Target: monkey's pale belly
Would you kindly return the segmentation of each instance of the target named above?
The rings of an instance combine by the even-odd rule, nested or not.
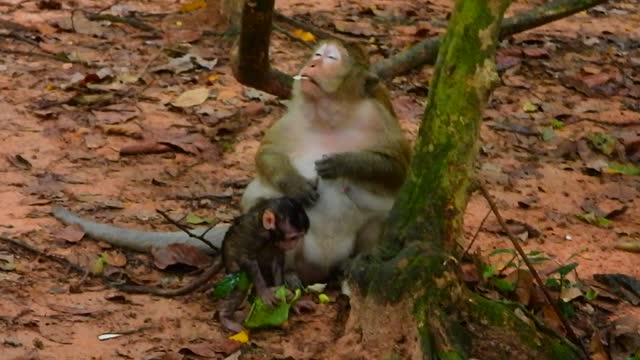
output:
[[[306,211],[310,219],[310,228],[303,242],[303,253],[306,261],[327,268],[332,267],[347,259],[352,253],[354,249],[357,231],[368,221],[369,215],[355,204],[345,193],[343,181],[328,181],[322,180],[318,186],[319,197],[317,203]]]

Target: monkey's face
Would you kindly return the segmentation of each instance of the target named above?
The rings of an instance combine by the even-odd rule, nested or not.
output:
[[[271,241],[273,241],[277,247],[284,251],[293,250],[303,238],[309,227],[309,219],[302,205],[292,199],[285,198],[273,200],[281,203],[277,209],[265,209],[262,215],[262,227],[269,232]]]
[[[278,230],[281,235],[276,244],[281,250],[286,251],[293,250],[303,238],[306,231],[297,228],[291,225],[289,221],[285,220],[285,221],[278,222]]]
[[[296,79],[301,81],[301,91],[304,96],[311,100],[316,100],[324,97],[337,91],[346,76],[352,68],[352,62],[346,49],[338,43],[328,42],[320,45],[316,50],[314,54],[302,69]]]

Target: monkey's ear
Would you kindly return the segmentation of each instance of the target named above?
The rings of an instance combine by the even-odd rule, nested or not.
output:
[[[276,216],[273,210],[269,209],[267,209],[263,212],[262,219],[262,224],[264,229],[268,230],[272,230],[276,228]]]

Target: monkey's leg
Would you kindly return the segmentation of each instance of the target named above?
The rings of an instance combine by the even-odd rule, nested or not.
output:
[[[285,281],[295,282],[295,277],[297,277],[300,284],[307,284],[307,285],[325,281],[328,279],[330,271],[325,267],[306,260],[301,249],[299,250],[295,256],[294,264],[294,271],[290,271],[285,274]]]
[[[250,288],[245,289],[236,289],[224,299],[218,302],[218,313],[219,321],[226,330],[236,333],[243,331],[244,327],[239,322],[235,320],[234,316],[236,309],[238,309],[246,297]]]
[[[377,216],[370,219],[359,229],[356,238],[356,242],[354,252],[354,254],[370,253],[380,241],[383,232],[384,226],[384,217],[380,216],[380,217]]]

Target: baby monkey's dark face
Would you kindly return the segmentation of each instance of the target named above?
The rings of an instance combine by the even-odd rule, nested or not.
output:
[[[277,223],[282,235],[277,241],[276,247],[277,246],[284,251],[293,250],[297,245],[303,238],[306,233],[307,229],[301,229],[291,225],[288,220],[284,219],[286,220]]]
[[[304,208],[299,202],[289,198],[281,198],[272,200],[274,206],[265,210],[262,218],[264,228],[270,232],[272,240],[278,248],[284,251],[288,251],[294,249],[303,238],[310,226],[308,217]]]

